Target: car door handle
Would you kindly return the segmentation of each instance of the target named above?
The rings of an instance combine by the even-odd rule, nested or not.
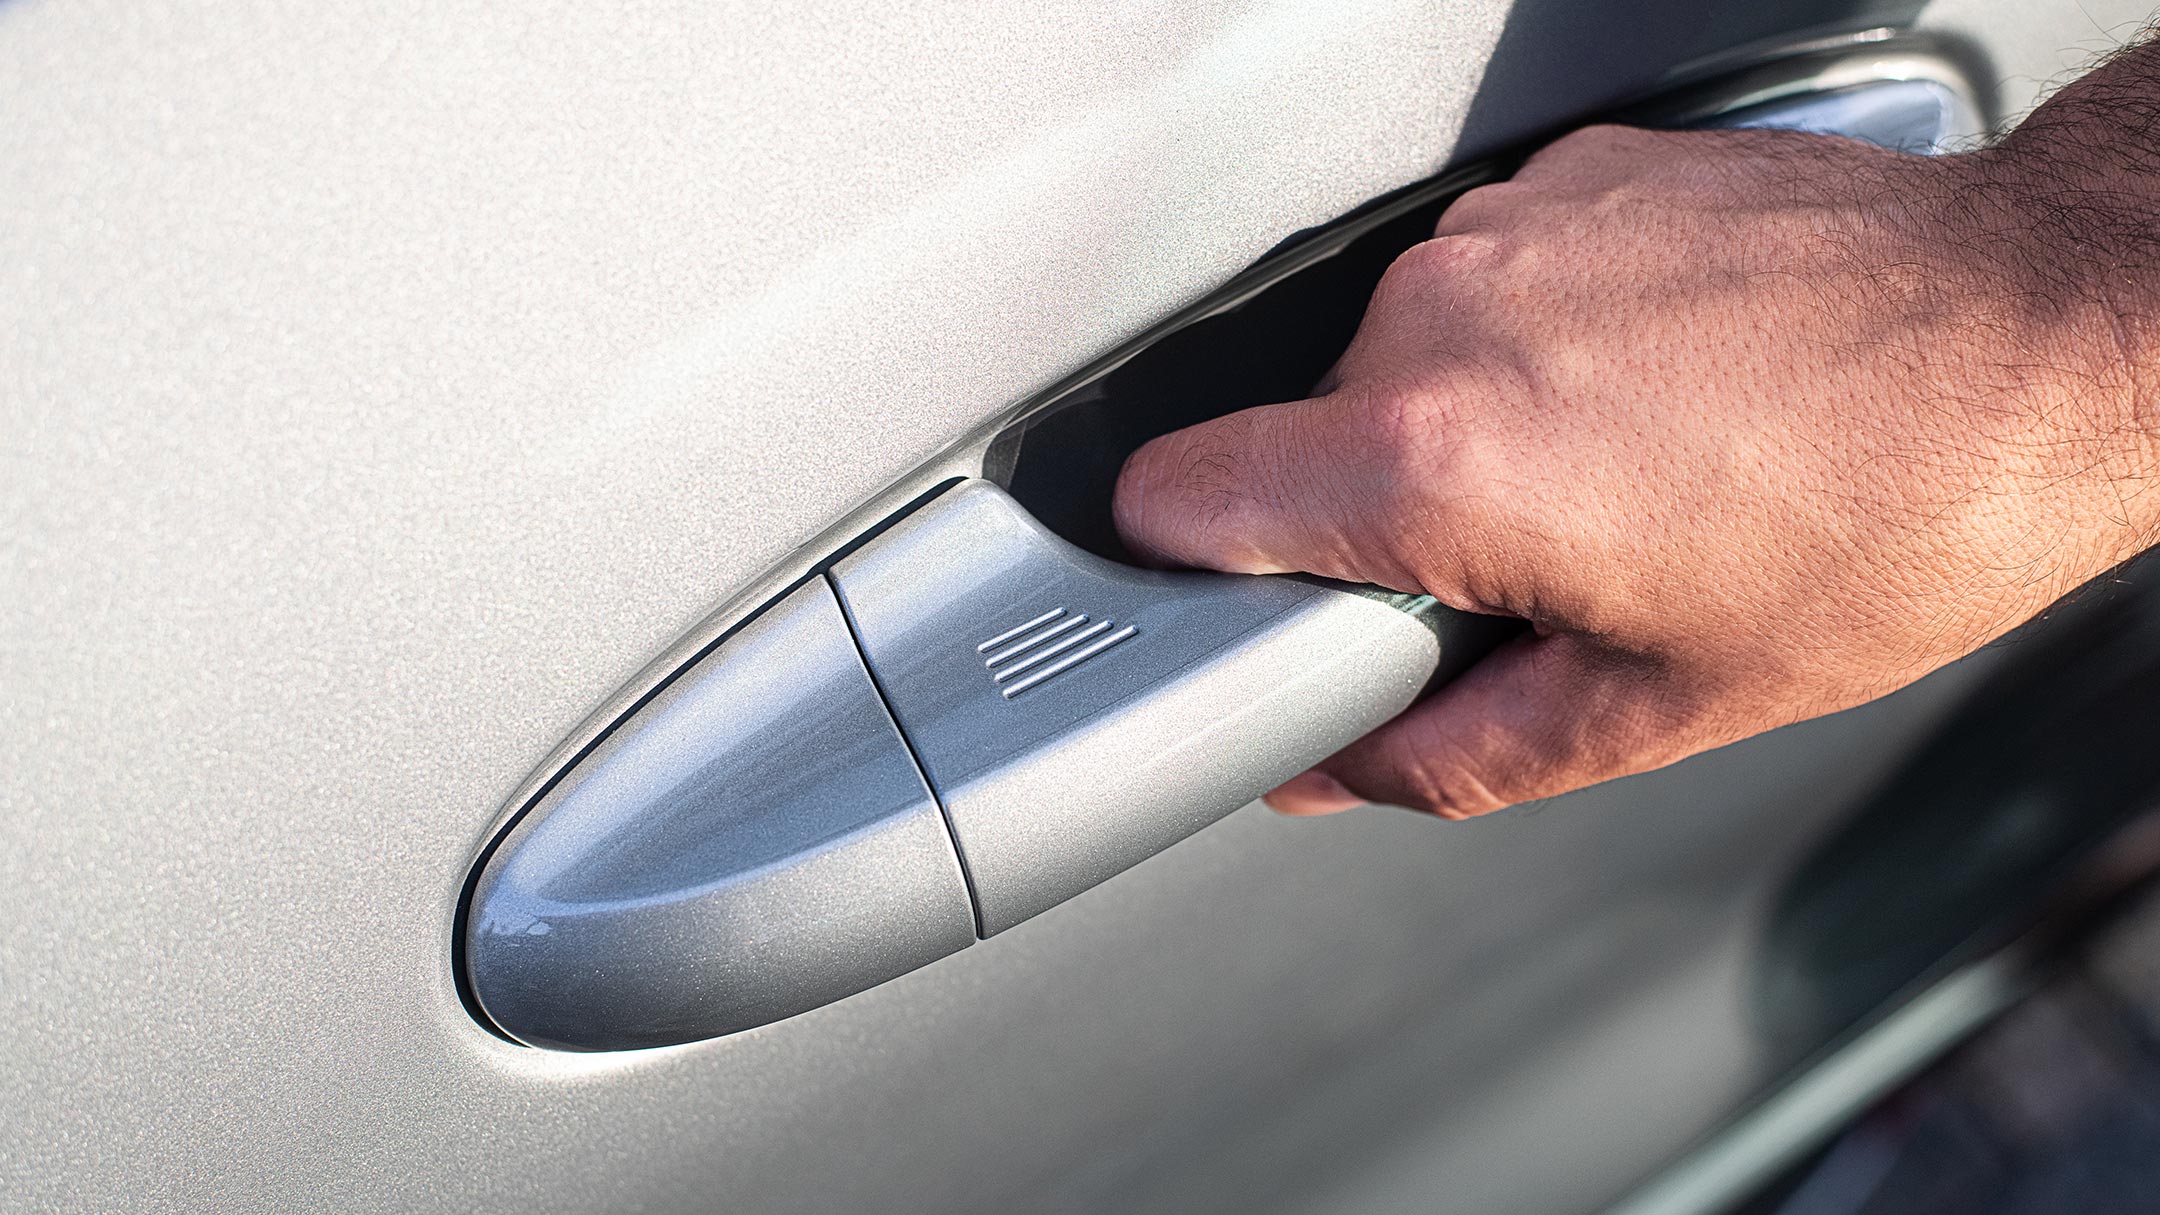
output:
[[[1110,561],[1065,542],[990,481],[957,483],[790,592],[672,681],[559,780],[492,849],[475,884],[463,942],[470,993],[499,1030],[526,1043],[585,1050],[663,1045],[753,1028],[864,989],[1019,923],[1159,852],[1370,731],[1519,625],[1443,609],[1429,598],[1304,578],[1142,570]]]
[[[875,985],[1019,923],[1159,851],[1359,737],[1521,626],[1448,611],[1423,598],[1306,579],[1147,571],[1120,565],[1066,543],[993,483],[963,479],[824,566],[671,676],[539,791],[482,851],[461,909],[458,966],[470,1007],[508,1036],[535,1045],[598,1051],[684,1042],[764,1025]],[[1936,151],[1985,126],[1956,70],[1937,57],[1885,47],[1864,61],[1798,56],[1651,106],[1633,117],[1657,125],[1787,126],[1839,132],[1894,147]],[[1178,339],[1234,305],[1215,303],[1157,338],[1167,364],[1141,369],[1130,349],[1067,393],[1071,426],[1042,409],[1012,435],[1035,437],[1004,474],[1070,527],[1093,516],[1120,458],[1180,399],[1159,386],[1211,382],[1178,362]],[[1437,178],[1408,211],[1422,240],[1433,207],[1486,174]],[[1097,431],[1133,440],[1110,445],[1075,478],[1075,442]],[[1252,384],[1308,383],[1321,366],[1292,360]],[[1383,210],[1341,239],[1379,241],[1402,217]],[[1312,261],[1295,249],[1269,274],[1293,275]],[[1296,309],[1298,331],[1310,333],[1310,300]],[[1251,364],[1248,333],[1235,358]]]

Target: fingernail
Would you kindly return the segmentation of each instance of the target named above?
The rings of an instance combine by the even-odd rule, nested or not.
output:
[[[1339,781],[1320,770],[1310,770],[1296,777],[1264,795],[1263,800],[1278,812],[1289,815],[1317,815],[1337,812],[1363,804],[1364,800],[1351,792]]]

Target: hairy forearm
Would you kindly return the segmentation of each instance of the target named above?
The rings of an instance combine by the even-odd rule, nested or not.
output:
[[[1987,234],[1973,246],[2000,283],[2004,303],[2058,370],[2052,394],[2042,394],[2037,440],[2051,453],[2048,474],[2086,495],[2110,529],[2098,558],[2102,569],[2160,543],[2160,331],[2160,41],[2129,47],[2062,90],[1994,146],[1958,159],[1971,189],[1946,207],[1945,221],[1954,226],[1962,213],[1996,219],[1974,224]]]

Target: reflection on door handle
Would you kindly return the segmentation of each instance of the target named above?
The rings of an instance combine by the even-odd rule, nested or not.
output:
[[[1301,771],[1401,711],[1436,673],[1452,618],[1423,597],[1373,595],[1296,579],[1139,570],[1088,554],[1047,531],[1000,489],[980,480],[962,484],[834,567],[831,577],[872,672],[947,815],[970,881],[983,936],[1006,929],[1138,862]]]
[[[475,883],[463,944],[471,994],[499,1030],[526,1043],[589,1050],[666,1045],[752,1028],[862,990],[1029,918],[1163,849],[1335,751],[1404,709],[1432,681],[1476,659],[1515,624],[1441,609],[1428,598],[1293,578],[1145,571],[1103,560],[1053,535],[992,483],[962,481],[784,597],[677,677],[560,779],[497,843]]]

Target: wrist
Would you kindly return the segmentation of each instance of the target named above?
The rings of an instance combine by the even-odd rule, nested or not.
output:
[[[2151,548],[2160,533],[2160,441],[2160,172],[2138,173],[2119,149],[2096,154],[2090,116],[2080,111],[2029,123],[1996,147],[1941,162],[1952,174],[1955,188],[1936,212],[1982,295],[1977,341],[1991,347],[1977,402],[2014,418],[2003,457],[2009,477],[2055,515],[2080,562],[2068,572],[2074,585]],[[1988,396],[2014,386],[2014,401],[1989,401]],[[2084,111],[2097,99],[2059,98]]]

